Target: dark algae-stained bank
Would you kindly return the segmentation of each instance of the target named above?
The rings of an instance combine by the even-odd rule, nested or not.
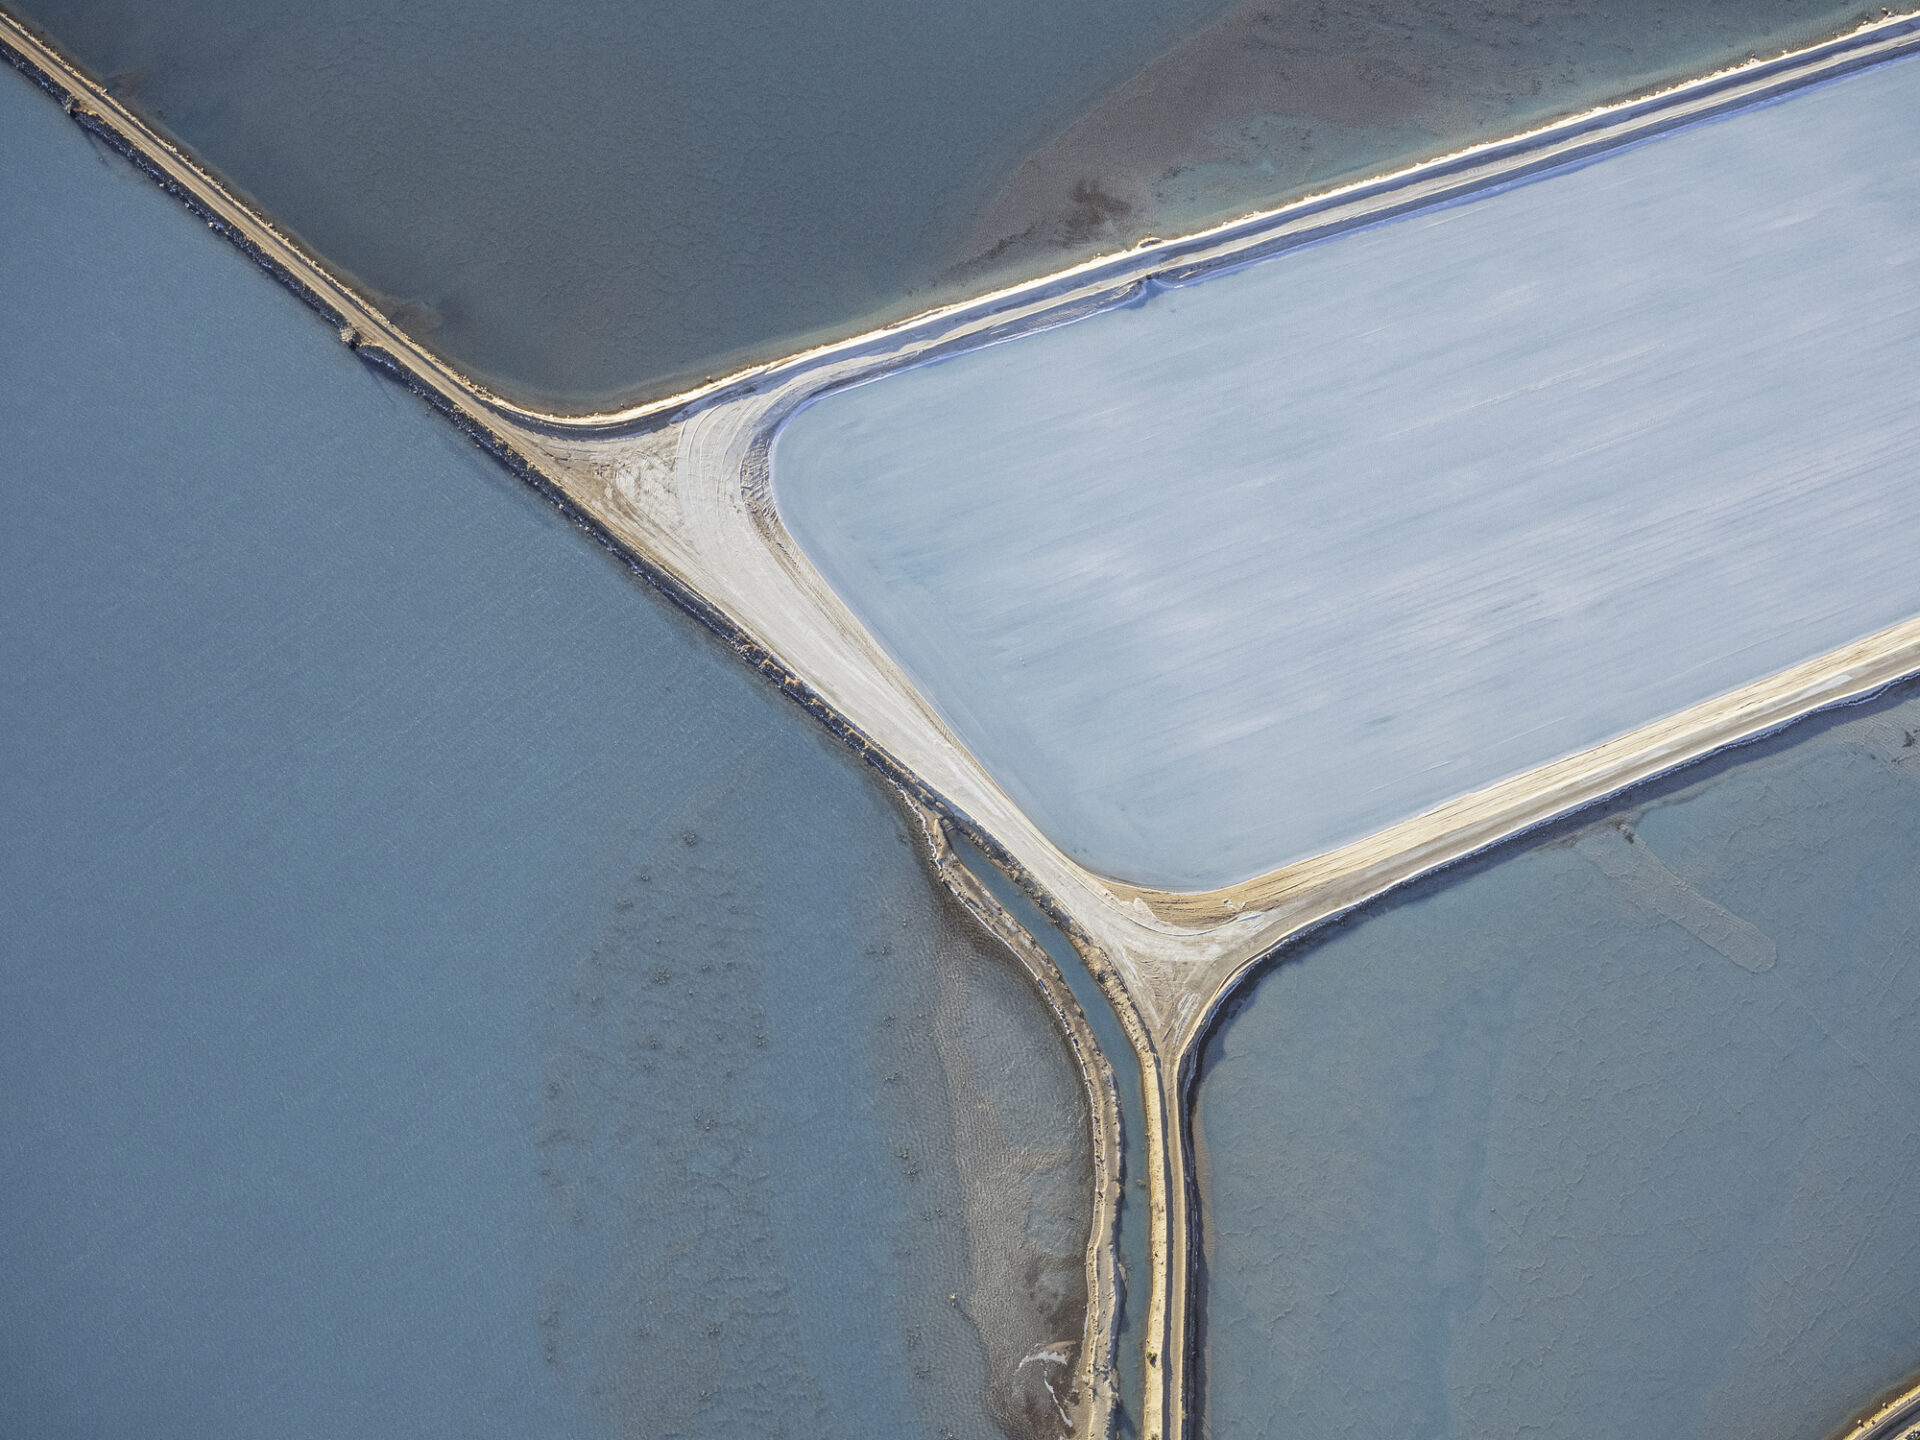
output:
[[[671,394],[736,369],[1158,236],[1172,235],[1717,68],[1830,37],[1881,11],[1827,0],[1557,0],[1336,4],[1321,0],[976,0],[964,5],[900,5],[878,0],[734,0],[726,5],[445,3],[225,4],[196,0],[9,0],[31,23],[374,298],[405,329],[463,371],[533,406],[579,412]]]
[[[1201,1057],[1193,1121],[1203,1210],[1199,1405],[1206,1436],[1634,1437],[1683,1434],[1706,1440],[1818,1440],[1920,1367],[1920,845],[1920,697],[1905,691],[1816,717],[1375,904],[1281,957],[1218,1024]]]
[[[1079,1342],[1092,1185],[1084,1087],[1028,978],[946,897],[917,852],[909,821],[868,767],[498,465],[319,329],[300,306],[10,70],[0,70],[0,486],[0,1273],[0,1434],[283,1437],[1053,1436],[1059,1420],[1028,1353]]]

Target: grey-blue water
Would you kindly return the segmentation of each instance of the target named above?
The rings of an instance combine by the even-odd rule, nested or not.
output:
[[[287,295],[7,69],[0,69],[0,1256],[0,1435],[227,1437],[1050,1435],[1059,1426],[1026,1350],[1079,1335],[1092,1176],[1082,1087],[1029,982],[947,902],[873,774],[517,481],[352,356]]]
[[[1681,1434],[1701,1440],[1819,1440],[1920,1366],[1920,732],[1920,692],[1817,718],[1376,904],[1288,954],[1253,985],[1205,1044],[1193,1112],[1203,1199],[1202,1409],[1206,1436],[1634,1437]]]
[[[1014,799],[1069,854],[1098,873],[1183,890],[1230,884],[1349,842],[1469,791],[1594,745],[1920,613],[1920,417],[1908,400],[1920,361],[1920,59],[1907,58],[1612,154],[1583,167],[1328,240],[1078,321],[827,395],[789,421],[775,442],[771,478],[782,516],[805,552]]]
[[[577,410],[652,395],[1079,260],[1285,199],[1333,178],[1396,166],[1661,82],[1834,34],[1874,11],[1832,0],[1471,0],[1355,5],[1332,0],[1000,0],[904,5],[878,0],[735,0],[722,6],[587,0],[535,7],[506,0],[337,0],[324,6],[285,0],[25,0],[21,7],[101,77],[367,290],[414,334],[460,366],[523,399]]]
[[[1116,1213],[1116,1248],[1120,1264],[1120,1291],[1116,1317],[1114,1363],[1119,1395],[1115,1432],[1123,1437],[1138,1434],[1137,1418],[1144,1408],[1144,1318],[1150,1278],[1145,1102],[1138,1057],[1109,1001],[1071,943],[1030,898],[965,837],[956,833],[952,842],[956,855],[1019,923],[1047,951],[1079,1005],[1114,1076],[1121,1131],[1121,1191]]]

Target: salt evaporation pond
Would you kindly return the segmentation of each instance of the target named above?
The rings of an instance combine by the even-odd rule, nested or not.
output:
[[[0,73],[0,411],[7,521],[0,534],[0,1433],[169,1437],[1051,1434],[1058,1427],[1028,1349],[1079,1334],[1092,1171],[1082,1086],[1031,985],[946,902],[873,775],[699,629],[406,393],[363,367],[294,301],[8,68]]]
[[[252,0],[241,12],[221,0],[24,0],[23,10],[102,80],[374,297],[407,331],[463,369],[525,401],[576,411],[667,394],[725,371],[1290,197],[1336,177],[1387,169],[1646,88],[1835,35],[1866,13],[1836,0],[1671,0],[1653,13],[1639,0],[1520,7],[1442,0],[1386,11],[1327,0],[988,0],[905,6],[885,0],[734,0],[724,7],[577,0],[558,8],[504,1]]]
[[[789,420],[774,444],[772,479],[781,516],[805,552],[1001,785],[1068,854],[1098,873],[1179,890],[1224,886],[1350,841],[1467,791],[1590,746],[1920,613],[1920,411],[1907,401],[1920,366],[1920,62],[1908,58],[1649,142],[1570,171],[1347,235],[1076,322],[827,395]]]
[[[1193,1114],[1201,1203],[1200,1415],[1212,1440],[1308,1435],[1474,1437],[1569,1433],[1604,1440],[1680,1434],[1704,1440],[1818,1440],[1920,1368],[1920,966],[1920,699],[1911,685],[1899,696],[1814,719],[1377,904],[1282,957],[1219,1025],[1202,1052]]]
[[[437,0],[400,7],[364,0],[318,7],[295,0],[260,0],[242,16],[216,0],[32,0],[26,11],[86,64],[335,265],[359,279],[411,332],[467,370],[532,402],[576,411],[677,390],[741,363],[784,354],[824,335],[921,309],[958,260],[971,216],[1024,155],[1154,55],[1225,10],[1225,0],[979,0],[968,4],[902,7],[889,0],[750,0],[724,8],[585,0],[557,11],[506,0]]]

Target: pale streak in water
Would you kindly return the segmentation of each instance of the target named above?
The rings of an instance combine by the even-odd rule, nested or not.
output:
[[[1904,53],[1920,45],[1920,22],[1908,14],[1865,25],[1852,36],[1578,117],[1186,238],[1099,261],[746,373],[668,402],[600,416],[570,417],[517,409],[450,370],[130,113],[12,23],[0,23],[0,40],[49,78],[82,124],[128,151],[318,307],[368,360],[391,367],[471,434],[594,523],[760,668],[919,798],[973,835],[1059,917],[1128,1024],[1146,1076],[1154,1281],[1148,1324],[1145,1435],[1173,1440],[1184,1433],[1188,1172],[1178,1118],[1198,1033],[1233,982],[1281,941],[1388,889],[1617,790],[1920,671],[1920,621],[1911,621],[1558,762],[1456,799],[1352,845],[1220,891],[1152,891],[1105,880],[1073,862],[1013,804],[793,544],[771,503],[766,456],[773,432],[806,398],[840,385],[1092,313],[1133,296],[1150,275],[1182,281],[1431,204],[1452,200]]]

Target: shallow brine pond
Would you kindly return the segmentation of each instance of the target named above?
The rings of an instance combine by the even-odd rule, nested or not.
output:
[[[1905,695],[1816,718],[1376,904],[1282,956],[1217,1026],[1201,1057],[1193,1117],[1202,1202],[1201,1412],[1207,1436],[1691,1436],[1709,1440],[1820,1440],[1920,1362],[1920,827],[1920,701]]]
[[[17,72],[0,67],[0,409],[7,519],[0,537],[0,1317],[0,1432],[148,1436],[1053,1435],[1060,1425],[1034,1352],[1079,1341],[1092,1178],[1082,1082],[1028,978],[951,904],[917,852],[906,816],[861,762],[412,396],[362,366],[290,297],[117,157],[101,153]]]

